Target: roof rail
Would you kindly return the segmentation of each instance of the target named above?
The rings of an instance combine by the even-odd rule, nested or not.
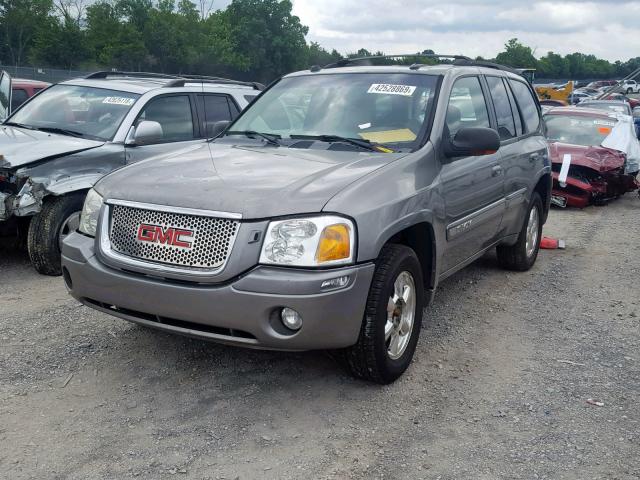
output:
[[[470,58],[462,55],[429,54],[421,54],[415,53],[413,54],[381,55],[350,58],[344,58],[328,65],[327,65],[322,68],[337,68],[347,66],[354,63],[372,60],[382,59],[405,58],[414,58],[418,57],[423,58],[444,58],[456,60],[471,60]]]
[[[462,59],[454,61],[454,65],[463,66],[475,66],[495,69],[505,71],[521,76],[523,76],[523,72],[517,69],[503,65],[493,62],[482,60]]]
[[[108,77],[123,77],[144,78],[148,78],[169,79],[182,78],[176,75],[156,73],[150,72],[136,72],[114,71],[99,71],[90,74],[84,77],[86,79],[105,79]]]
[[[453,60],[453,65],[460,66],[476,66],[496,69],[513,73],[523,77],[522,72],[510,67],[492,62],[481,60],[475,60],[469,57],[462,55],[436,54],[399,54],[397,55],[386,55],[372,56],[353,58],[345,58],[322,67],[323,69],[344,67],[359,62],[380,59],[405,58],[416,58],[443,59],[448,59]],[[424,66],[430,66],[425,64],[415,63],[408,67],[412,70],[417,70]],[[322,68],[317,66],[312,66],[311,71],[316,72]]]
[[[177,77],[163,86],[164,88],[181,87],[188,83],[215,84],[223,84],[245,86],[258,90],[264,90],[265,86],[258,82],[249,82],[230,79],[219,77],[212,77],[193,75],[184,75]]]
[[[163,79],[168,81],[163,87],[181,87],[188,83],[208,83],[237,85],[248,86],[258,90],[264,90],[264,85],[257,82],[247,82],[212,76],[188,75],[162,74],[163,73],[144,72],[108,71],[98,71],[83,77],[86,79],[106,79],[110,77],[149,78],[154,79]]]

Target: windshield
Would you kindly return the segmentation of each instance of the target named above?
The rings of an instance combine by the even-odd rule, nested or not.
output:
[[[384,144],[395,150],[416,148],[422,128],[432,109],[437,76],[422,74],[352,74],[313,75],[285,78],[265,93],[239,117],[229,129],[229,133],[250,131],[274,135],[282,139],[302,137],[323,137],[325,142],[330,137],[341,137],[379,144]]]
[[[55,85],[43,92],[26,104],[9,119],[8,123],[36,129],[49,130],[99,140],[110,140],[115,134],[124,117],[136,101],[140,95],[132,93],[82,86],[64,85]]]
[[[586,146],[599,146],[611,132],[617,121],[615,118],[604,118],[584,116],[550,115],[544,117],[547,128],[547,137],[549,141]]]

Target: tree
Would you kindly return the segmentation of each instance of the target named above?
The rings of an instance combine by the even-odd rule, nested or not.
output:
[[[0,0],[0,37],[2,41],[0,45],[0,59],[17,66],[23,64],[34,41],[37,32],[46,26],[53,5],[51,0]]]
[[[505,51],[498,54],[496,58],[496,62],[505,65],[517,68],[536,68],[537,62],[534,56],[531,48],[520,43],[517,38],[511,38],[505,45]]]
[[[221,23],[218,27],[218,32],[226,36],[225,43],[231,48],[226,50],[227,60],[240,76],[252,78],[266,82],[292,70],[303,68],[307,50],[305,38],[309,28],[301,24],[300,19],[292,14],[292,4],[290,0],[232,0],[232,3],[215,19]]]

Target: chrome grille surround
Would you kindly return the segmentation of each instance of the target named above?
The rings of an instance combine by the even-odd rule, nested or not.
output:
[[[103,253],[117,261],[143,268],[161,269],[181,273],[194,273],[207,274],[216,273],[223,269],[232,250],[240,225],[240,215],[230,213],[172,207],[115,200],[110,200],[104,213],[104,219],[101,243]],[[192,246],[188,248],[153,242],[143,242],[137,239],[138,228],[142,224],[158,226],[164,229],[171,227],[193,231]]]

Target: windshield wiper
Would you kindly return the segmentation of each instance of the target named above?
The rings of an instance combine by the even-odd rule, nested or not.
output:
[[[23,128],[31,130],[36,130],[36,128],[32,126],[20,123],[12,122],[5,122],[3,125],[19,127],[19,128]]]
[[[36,127],[36,129],[42,131],[50,133],[54,133],[81,138],[85,136],[82,132],[75,131],[66,129],[54,127]]]
[[[336,142],[342,142],[351,144],[362,148],[371,151],[387,153],[391,153],[395,151],[381,144],[373,143],[368,140],[359,139],[334,135],[291,135],[290,138],[297,139],[316,139],[325,142],[333,143]]]
[[[245,131],[229,131],[224,134],[226,135],[244,135],[250,138],[258,136],[266,140],[270,144],[277,146],[281,146],[281,143],[278,141],[281,139],[281,135],[275,134],[263,133],[251,130]]]

